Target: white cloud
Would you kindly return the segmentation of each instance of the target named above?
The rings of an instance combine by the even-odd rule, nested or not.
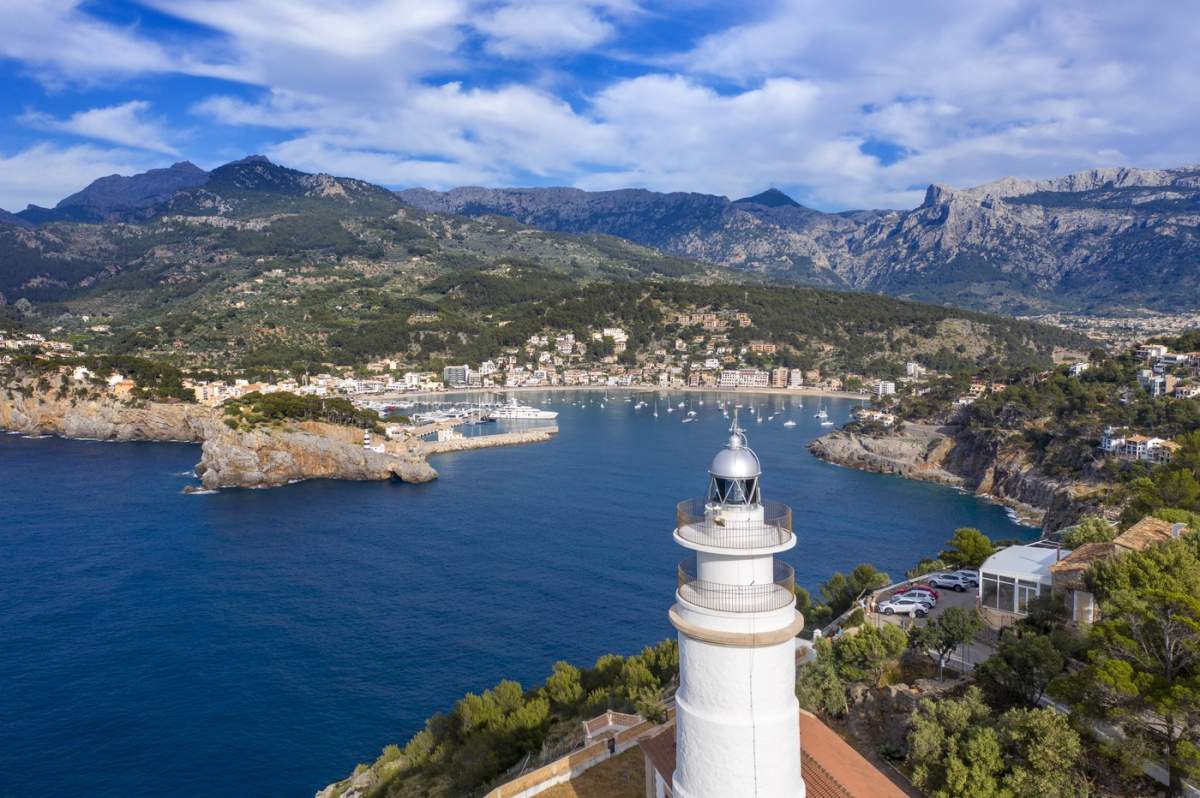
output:
[[[491,52],[510,58],[584,51],[609,40],[616,34],[616,26],[603,16],[604,10],[594,3],[539,0],[534,2],[509,2],[482,17],[474,26],[489,37],[486,47]]]
[[[166,133],[161,123],[146,116],[151,103],[141,100],[134,100],[122,104],[77,112],[65,119],[58,119],[44,113],[28,112],[19,118],[22,123],[44,130],[62,132],[136,148],[178,155],[178,150],[168,142]]]
[[[97,75],[181,72],[221,76],[263,89],[258,97],[220,94],[197,105],[199,118],[222,125],[260,128],[264,149],[297,165],[394,183],[557,182],[590,187],[632,186],[739,194],[779,184],[819,207],[895,206],[918,202],[925,183],[976,184],[1006,175],[1047,176],[1099,165],[1163,166],[1193,161],[1200,104],[1193,77],[1200,72],[1200,30],[1187,3],[1158,3],[1151,12],[1111,0],[1069,0],[1053,4],[1024,0],[969,4],[940,0],[914,6],[881,1],[850,4],[803,0],[747,5],[738,24],[681,46],[682,52],[639,65],[639,25],[685,15],[702,25],[705,0],[685,0],[671,6],[634,0],[331,0],[142,0],[147,5],[200,27],[164,46],[137,29],[103,23],[69,0],[24,4],[0,0],[0,52],[36,71],[78,81]],[[145,110],[128,103],[43,124],[124,144],[172,151],[169,135],[122,134],[116,111],[145,124]],[[894,162],[862,153],[866,143],[900,154]],[[588,74],[571,75],[579,53],[588,53]]]
[[[142,171],[157,165],[151,157],[144,153],[85,145],[63,147],[47,142],[41,142],[9,155],[0,152],[0,208],[12,211],[20,210],[30,203],[51,207],[59,200],[81,189],[96,178],[113,174],[129,174]]]
[[[42,0],[35,2],[20,0],[0,0],[0,55],[20,61],[44,76],[61,74],[74,79],[93,80],[101,76],[123,73],[128,74],[165,71],[171,68],[172,60],[161,47],[138,36],[136,32],[102,22],[80,10],[78,0]]]

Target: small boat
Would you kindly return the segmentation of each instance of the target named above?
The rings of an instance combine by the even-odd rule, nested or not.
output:
[[[830,420],[825,420],[820,422],[820,426],[825,427],[829,427],[834,425],[834,422]]]
[[[678,403],[677,407],[681,408],[685,407],[686,403],[682,401]]]
[[[690,423],[695,421],[696,419],[693,417],[689,417],[683,419],[682,423]]]
[[[692,410],[688,410],[687,412],[687,416],[692,417],[696,416],[696,411]]]
[[[667,410],[668,413],[673,413],[675,410],[676,409],[668,405]]]
[[[814,414],[814,417],[825,421],[828,417],[828,415],[824,408],[820,408],[817,413]]]
[[[787,419],[783,424],[784,427],[794,427],[797,425],[795,421],[791,419]]]

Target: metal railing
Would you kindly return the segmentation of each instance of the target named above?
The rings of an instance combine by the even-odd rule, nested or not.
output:
[[[773,581],[769,583],[746,585],[732,585],[701,580],[696,576],[695,561],[689,558],[680,563],[677,569],[677,589],[681,598],[692,604],[709,609],[732,612],[763,612],[776,610],[788,606],[795,598],[794,587],[795,581],[793,568],[785,563],[775,562]]]
[[[676,529],[680,537],[689,542],[721,548],[742,549],[769,548],[787,543],[792,537],[792,516],[790,508],[782,503],[770,501],[763,502],[763,520],[722,519],[709,517],[706,513],[706,502],[702,499],[691,499],[678,503],[676,514]]]

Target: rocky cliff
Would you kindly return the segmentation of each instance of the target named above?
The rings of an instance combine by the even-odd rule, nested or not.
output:
[[[240,432],[228,428],[215,409],[187,403],[126,402],[106,392],[84,399],[37,391],[30,382],[0,390],[0,429],[39,435],[57,435],[69,438],[120,441],[178,441],[202,443],[201,458],[195,472],[205,488],[241,487],[248,488],[277,486],[300,480],[322,478],[361,480],[399,479],[406,482],[426,482],[437,478],[437,472],[427,464],[420,451],[376,452],[362,449],[360,430],[312,422]]]
[[[959,487],[1011,507],[1026,521],[1040,524],[1048,533],[1067,526],[1093,507],[1090,486],[1055,479],[1041,473],[1024,461],[1019,452],[986,434],[961,431],[956,428],[910,423],[901,432],[881,437],[873,437],[847,431],[837,431],[812,441],[808,447],[814,455],[829,462],[863,470]]]

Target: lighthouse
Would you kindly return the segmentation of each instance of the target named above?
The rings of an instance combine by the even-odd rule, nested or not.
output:
[[[794,570],[773,557],[795,546],[790,507],[762,499],[761,466],[734,414],[728,442],[712,459],[706,496],[678,504],[674,540],[690,553],[678,567],[676,601],[668,614],[679,638],[680,685],[676,694],[676,768],[672,778],[673,798],[803,798],[798,703],[795,694],[795,638],[803,626],[803,618],[795,609]]]

